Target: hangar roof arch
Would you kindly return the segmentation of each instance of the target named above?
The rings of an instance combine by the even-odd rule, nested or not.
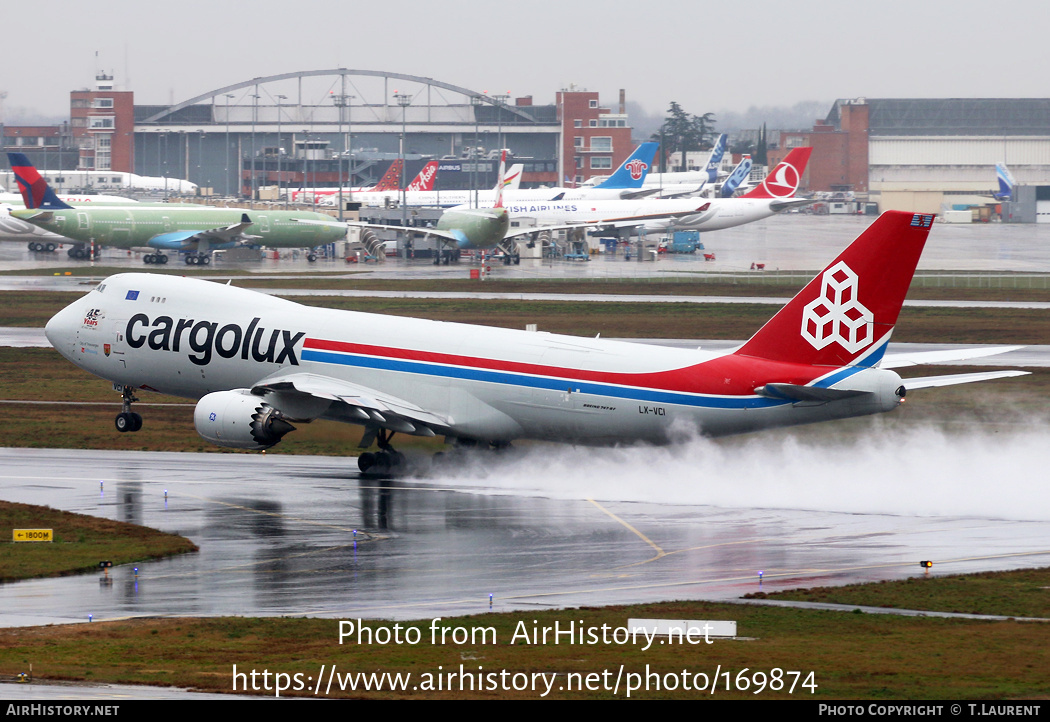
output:
[[[300,106],[319,105],[321,103],[303,103],[302,83],[305,79],[329,76],[338,79],[340,91],[337,96],[333,90],[329,91],[329,97],[346,102],[346,98],[362,98],[364,106],[397,106],[397,102],[392,103],[388,85],[391,80],[409,82],[426,88],[426,105],[431,108],[432,90],[447,91],[466,97],[465,104],[478,108],[488,104],[508,121],[528,124],[544,122],[527,109],[533,106],[518,107],[506,104],[507,95],[491,95],[464,87],[422,76],[386,71],[337,68],[293,72],[254,78],[208,91],[176,104],[157,109],[146,117],[138,119],[137,123],[162,123],[170,121],[180,111],[208,100],[215,106],[217,98],[233,96],[237,90],[256,89],[263,85],[294,80],[299,82],[299,92],[295,104]],[[361,78],[382,79],[384,84],[382,103],[368,103],[364,92],[351,96],[346,92],[347,78]],[[410,97],[410,105],[419,97],[418,93]],[[351,89],[358,89],[351,79]],[[257,92],[251,96],[257,101]]]

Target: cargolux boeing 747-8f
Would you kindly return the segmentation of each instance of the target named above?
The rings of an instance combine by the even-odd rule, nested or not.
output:
[[[194,425],[202,437],[223,447],[269,449],[298,425],[325,418],[363,426],[362,448],[378,443],[379,451],[361,454],[358,463],[363,472],[386,473],[404,462],[391,443],[394,435],[436,436],[467,445],[502,447],[519,438],[592,444],[669,443],[687,430],[714,436],[893,411],[903,402],[907,391],[1023,374],[1009,370],[902,380],[893,367],[946,360],[945,352],[894,359],[884,354],[934,216],[892,211],[883,214],[749,340],[735,350],[711,352],[310,307],[264,294],[194,278],[138,273],[115,274],[51,318],[46,327],[47,338],[69,361],[123,389],[124,409],[115,419],[118,431],[135,431],[143,421],[130,407],[140,389],[197,399]],[[961,352],[955,358],[984,355]]]

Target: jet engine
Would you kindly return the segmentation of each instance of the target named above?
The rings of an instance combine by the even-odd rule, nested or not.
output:
[[[247,389],[237,389],[228,391],[215,392],[202,397],[196,406],[194,414],[195,427],[199,435],[211,443],[224,447],[257,450],[273,447],[286,434],[296,428],[282,416],[280,411],[253,394]]]

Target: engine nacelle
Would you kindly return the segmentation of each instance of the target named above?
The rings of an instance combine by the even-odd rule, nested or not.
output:
[[[228,391],[215,392],[202,397],[195,408],[194,417],[195,428],[201,437],[216,445],[233,448],[259,450],[272,447],[287,433],[296,428],[283,418],[280,411],[266,403],[261,397],[253,395],[246,389],[236,389]]]

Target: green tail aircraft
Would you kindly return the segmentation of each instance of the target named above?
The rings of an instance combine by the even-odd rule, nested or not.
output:
[[[85,245],[91,244],[121,248],[146,247],[156,250],[143,258],[146,263],[163,264],[169,260],[164,251],[187,252],[186,264],[193,265],[210,263],[211,251],[246,245],[254,245],[278,248],[311,248],[345,238],[347,227],[324,214],[304,211],[264,211],[220,208],[192,204],[130,205],[117,207],[72,207],[60,200],[23,154],[11,153],[9,157],[26,206],[25,210],[11,210],[12,216],[73,240],[77,245],[69,251],[72,258],[82,258],[88,255]]]

